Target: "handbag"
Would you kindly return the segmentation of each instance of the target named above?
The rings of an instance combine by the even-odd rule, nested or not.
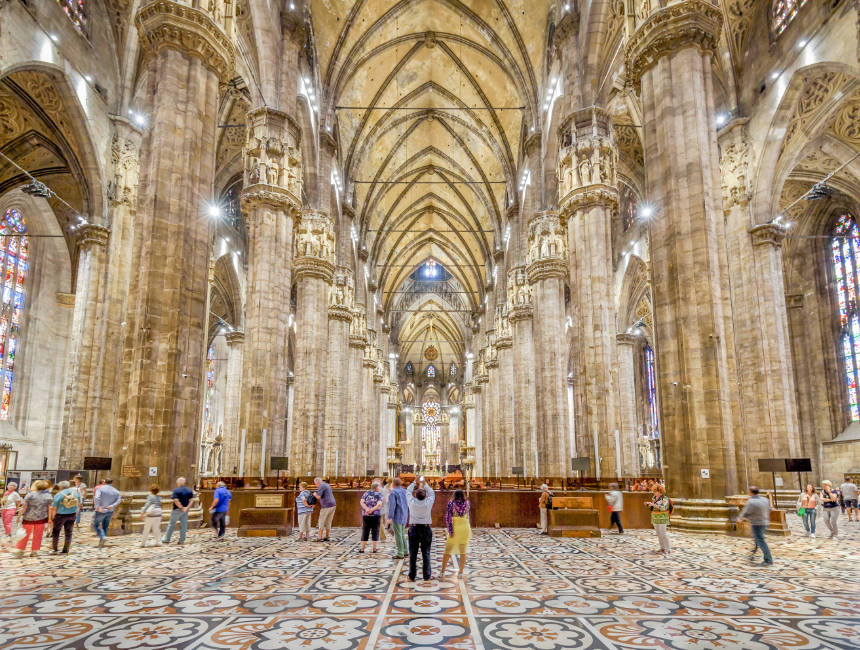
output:
[[[799,517],[803,517],[805,515],[806,509],[803,507],[801,507],[797,509],[797,514]]]

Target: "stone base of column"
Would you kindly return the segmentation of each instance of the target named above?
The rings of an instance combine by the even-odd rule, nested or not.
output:
[[[139,492],[123,493],[123,500],[111,521],[110,528],[110,535],[139,534],[143,531],[144,520],[141,516],[141,511],[150,492]],[[170,520],[170,515],[173,505],[171,498],[172,491],[159,494],[162,500],[162,514],[161,537],[165,534],[167,525]],[[203,519],[203,511],[199,502],[192,505],[188,512],[188,530],[196,530]],[[178,534],[178,528],[174,533],[175,538]],[[117,529],[115,526],[114,522],[117,522]]]
[[[728,533],[734,530],[734,521],[738,513],[738,508],[726,500],[706,499],[673,499],[674,511],[671,520],[671,529],[695,533]]]

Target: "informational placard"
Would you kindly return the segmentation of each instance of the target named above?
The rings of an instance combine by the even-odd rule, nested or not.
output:
[[[710,470],[706,468],[703,468],[700,470],[701,474],[701,478],[705,479],[709,479],[710,477]]]
[[[157,466],[150,466],[149,469],[149,476],[152,477],[157,477],[158,475],[158,470]]]
[[[141,476],[141,471],[139,467],[132,465],[122,465],[121,470],[121,476],[128,478],[137,478]]]
[[[282,508],[284,503],[282,494],[255,494],[255,508]]]

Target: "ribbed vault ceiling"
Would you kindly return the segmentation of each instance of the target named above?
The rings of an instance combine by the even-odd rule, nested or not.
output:
[[[322,0],[310,3],[326,112],[334,126],[348,190],[352,188],[362,242],[369,251],[368,263],[378,280],[381,302],[389,307],[415,267],[430,257],[439,261],[462,285],[464,303],[474,310],[482,301],[490,254],[504,232],[506,189],[516,187],[515,175],[522,139],[534,121],[539,101],[539,74],[544,61],[547,3],[542,1],[461,0]],[[410,339],[423,339],[431,323],[425,306],[413,315],[415,322],[403,322]],[[459,336],[459,328],[452,326],[450,336]],[[442,303],[430,303],[439,311]]]

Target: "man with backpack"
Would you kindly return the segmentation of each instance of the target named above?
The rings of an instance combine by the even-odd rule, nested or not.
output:
[[[64,532],[64,544],[61,552],[66,555],[69,551],[76,518],[79,509],[82,505],[79,499],[79,491],[71,487],[69,481],[62,481],[57,485],[60,489],[53,498],[49,514],[49,521],[53,521],[52,534],[52,548],[55,555],[58,551],[58,545],[61,528]]]

